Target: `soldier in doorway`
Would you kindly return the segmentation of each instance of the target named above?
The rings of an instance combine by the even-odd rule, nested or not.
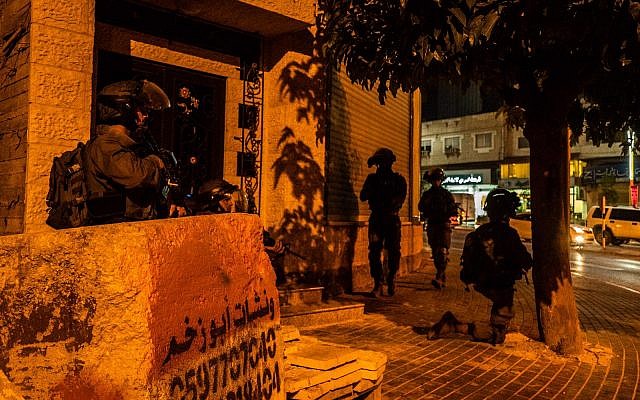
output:
[[[388,292],[389,296],[393,296],[395,292],[394,280],[398,269],[401,255],[401,225],[398,213],[406,198],[407,186],[405,178],[392,170],[392,164],[397,160],[395,155],[389,148],[379,148],[368,160],[368,167],[377,166],[376,172],[367,176],[360,194],[360,201],[367,201],[371,210],[368,235],[369,243],[369,254],[370,272],[374,282],[373,294],[382,291],[383,269],[381,257],[383,248],[387,250],[388,272],[387,278]]]
[[[113,83],[103,88],[97,95],[97,119],[96,136],[87,143],[83,158],[88,196],[87,204],[91,224],[97,224],[157,218],[164,212],[162,203],[164,190],[167,186],[166,166],[163,160],[156,154],[141,156],[135,150],[141,144],[143,135],[148,129],[148,119],[151,112],[169,108],[170,102],[164,91],[154,83],[146,80],[132,80]],[[176,211],[180,217],[186,214],[185,208],[172,203],[178,196],[170,199],[170,215]]]
[[[435,168],[430,172],[425,173],[424,179],[431,183],[431,188],[423,193],[419,202],[418,208],[427,224],[427,229],[428,243],[431,248],[432,256],[436,271],[435,277],[432,281],[433,286],[438,289],[445,287],[446,278],[445,273],[448,261],[449,248],[451,244],[451,232],[450,217],[457,215],[457,206],[451,193],[442,187],[442,183],[445,178],[445,174],[442,168]]]

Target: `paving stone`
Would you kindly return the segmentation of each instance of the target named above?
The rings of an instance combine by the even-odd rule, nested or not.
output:
[[[463,336],[453,336],[431,341],[411,328],[429,326],[449,310],[462,322],[472,321],[487,330],[491,304],[476,292],[465,292],[457,277],[458,254],[453,251],[448,274],[448,287],[440,291],[433,290],[429,283],[435,271],[430,260],[426,259],[423,270],[400,278],[395,296],[391,298],[367,298],[363,296],[349,296],[351,300],[365,303],[365,315],[359,323],[351,322],[319,328],[303,329],[303,334],[311,334],[323,340],[384,353],[388,357],[381,386],[382,395],[387,399],[507,399],[633,399],[640,398],[639,363],[640,331],[640,297],[636,294],[577,276],[573,277],[577,305],[582,328],[589,346],[603,356],[589,360],[558,356],[539,342],[533,286],[518,282],[514,307],[516,316],[511,323],[507,345],[492,346],[484,343],[476,343]]]

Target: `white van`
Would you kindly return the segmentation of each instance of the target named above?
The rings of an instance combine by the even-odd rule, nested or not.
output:
[[[603,219],[601,208],[597,206],[593,206],[589,211],[587,217],[587,226],[593,229],[594,237],[598,243],[602,243],[603,235],[607,244],[612,244],[617,245],[630,242],[628,240],[640,240],[640,210],[632,207],[626,206],[606,207],[606,211]],[[603,220],[606,227],[603,233]]]

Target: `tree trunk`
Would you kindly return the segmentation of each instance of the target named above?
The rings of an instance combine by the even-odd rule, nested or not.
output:
[[[562,354],[579,354],[583,348],[583,341],[580,329],[571,277],[569,255],[569,164],[570,156],[568,132],[564,108],[552,99],[546,99],[529,108],[527,112],[527,124],[524,132],[530,143],[530,175],[532,218],[533,276],[538,324],[541,339],[553,350]]]

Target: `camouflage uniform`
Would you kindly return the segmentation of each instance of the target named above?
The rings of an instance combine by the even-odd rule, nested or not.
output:
[[[435,279],[439,285],[443,286],[446,280],[445,273],[448,261],[449,248],[451,243],[451,227],[449,218],[457,214],[457,207],[453,198],[450,192],[440,186],[433,185],[430,189],[424,192],[421,197],[418,207],[419,210],[427,221],[427,231],[428,243],[431,248],[436,270],[436,275]]]

